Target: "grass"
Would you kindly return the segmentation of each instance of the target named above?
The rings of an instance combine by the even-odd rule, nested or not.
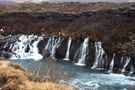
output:
[[[33,76],[32,76],[24,69],[19,65],[11,63],[10,61],[0,61],[0,88],[2,88],[2,90],[57,90],[55,89],[60,90],[74,90],[74,88],[70,86],[62,84],[60,84],[52,82],[47,82],[46,80],[46,82],[43,80],[41,80]]]

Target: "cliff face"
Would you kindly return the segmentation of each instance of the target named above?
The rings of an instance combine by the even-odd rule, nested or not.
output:
[[[64,36],[62,37],[71,36],[74,38],[79,38],[90,37],[90,41],[92,42],[98,40],[102,41],[103,43],[103,47],[105,48],[106,52],[110,54],[114,53],[123,54],[135,57],[134,53],[135,53],[134,51],[130,52],[130,50],[134,50],[134,44],[131,42],[134,42],[135,28],[135,11],[134,9],[130,9],[126,8],[128,9],[105,10],[98,11],[92,12],[93,11],[79,13],[75,14],[69,13],[49,12],[41,13],[37,13],[18,12],[1,14],[0,17],[0,27],[4,29],[4,32],[1,31],[2,36],[3,35],[16,34],[36,34],[40,35],[43,34],[51,36],[49,35],[55,35],[53,34]]]

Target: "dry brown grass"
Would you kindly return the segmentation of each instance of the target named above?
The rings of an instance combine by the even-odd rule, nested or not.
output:
[[[66,85],[62,85],[54,83],[49,82],[43,83],[27,82],[26,89],[24,90],[74,90],[73,87],[68,86]]]
[[[74,88],[66,85],[63,85],[51,82],[39,82],[38,79],[37,79],[34,77],[30,75],[20,66],[16,64],[14,64],[9,61],[0,61],[0,88],[2,88],[2,90],[57,90],[55,89],[60,90],[74,90]]]

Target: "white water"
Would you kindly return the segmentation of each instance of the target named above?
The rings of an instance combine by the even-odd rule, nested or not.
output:
[[[62,71],[65,71],[71,75],[70,79],[69,84],[74,86],[75,87],[79,90],[135,90],[135,77],[125,76],[122,74],[115,74],[109,73],[111,74],[101,73],[95,73],[98,71],[92,70],[88,69],[90,68],[76,66],[71,63],[71,65],[70,66],[70,62],[62,62],[64,61],[57,63],[60,68],[63,68],[64,66],[64,70]],[[40,40],[42,40],[42,37],[40,37],[33,35],[28,36],[24,35],[23,35],[18,39],[20,40],[15,42],[17,43],[10,45],[13,53],[15,53],[12,57],[12,58],[17,59],[16,62],[21,62],[19,61],[25,62],[24,65],[25,66],[29,65],[28,66],[27,68],[34,67],[36,67],[32,64],[33,62],[40,65],[35,69],[36,68],[32,69],[35,70],[32,72],[38,72],[41,68],[41,72],[45,71],[43,70],[45,69],[40,66],[42,63],[44,68],[45,64],[47,63],[43,64],[44,60],[43,61],[38,59],[41,59],[42,57],[43,56],[39,54],[37,46]],[[83,43],[81,49],[80,47],[80,52],[78,51],[79,55],[78,63],[81,63],[81,65],[84,65],[85,63],[86,55],[88,54],[87,50],[88,50],[86,41],[87,43],[87,38],[86,38]],[[47,44],[45,47],[45,49],[49,49],[52,53],[52,49],[55,45],[55,47],[58,47],[60,46],[63,39],[60,39],[59,41],[59,37],[50,37]],[[103,51],[102,46],[99,42],[100,45],[97,45],[96,50],[96,58],[100,61],[97,61],[97,67],[100,67],[100,64],[102,64],[103,56]],[[112,60],[110,64],[110,70],[113,71],[114,65],[114,61],[115,55],[114,53]],[[128,60],[127,59],[123,66],[124,67],[126,68],[128,65],[130,61]],[[134,72],[134,68],[132,64],[130,72],[131,74]],[[40,61],[35,61],[31,60],[32,62],[27,61],[27,59],[32,59],[39,60]],[[28,45],[30,50],[27,53],[26,50]],[[81,53],[82,51],[87,51],[82,53],[85,53],[83,54]],[[20,59],[26,59],[24,60],[18,60]],[[123,59],[121,59],[121,62],[123,62]],[[35,74],[38,75],[40,75],[40,73]],[[3,46],[6,47],[6,46],[7,45]],[[57,48],[55,48],[56,51]],[[54,55],[55,57],[55,52]],[[84,43],[85,41],[85,45]],[[82,64],[83,62],[84,64]],[[82,56],[84,57],[81,57]]]
[[[135,84],[134,77],[126,76],[125,76],[122,74],[112,74],[114,73],[106,74],[100,74],[88,73],[82,74],[84,73],[80,73],[80,74],[76,76],[76,77],[71,80],[69,84],[72,85],[80,90],[135,90],[133,89],[129,89],[126,87],[130,86],[128,87],[133,87]]]
[[[39,55],[37,44],[38,46],[39,41],[43,39],[42,37],[39,37],[35,35],[31,35],[27,36],[26,35],[22,35],[19,37],[19,41],[16,41],[16,43],[12,44],[10,48],[11,48],[13,53],[14,53],[11,57],[10,59],[16,60],[19,59],[26,59],[24,60],[29,59],[39,60],[43,58],[43,57],[40,53]],[[30,50],[27,52],[26,51],[26,50],[28,46]],[[34,40],[34,41],[32,44],[31,41]]]
[[[114,62],[116,54],[113,54],[113,57],[111,63],[110,62],[109,72],[112,72],[114,67]]]
[[[127,57],[125,64],[124,64],[122,69],[121,72],[125,72],[126,70],[126,68],[130,62],[131,58],[129,57]]]
[[[123,64],[124,58],[122,55],[121,60],[121,64]]]
[[[54,59],[55,59],[55,57],[56,49],[60,46],[62,41],[64,40],[59,37],[51,36],[53,37],[50,37],[44,50],[48,50],[50,54],[50,57]]]
[[[51,44],[50,46],[51,42],[51,38],[50,37],[47,43],[47,44],[44,49],[43,56],[46,57],[46,55],[48,52],[49,50],[50,52]]]
[[[130,67],[130,74],[133,74],[135,71],[134,66],[132,64]]]
[[[1,57],[0,58],[3,59],[4,59],[4,53],[7,53],[3,50],[2,53]],[[4,46],[3,49],[5,49],[8,45],[8,41]]]
[[[96,50],[95,55],[95,61],[92,67],[90,68],[92,69],[101,68],[102,64],[104,64],[104,61],[103,56],[105,53],[104,49],[102,47],[102,43],[100,42],[95,42],[95,46]]]
[[[4,49],[8,46],[8,42],[4,45]]]
[[[37,44],[44,38],[34,35],[19,35],[14,39],[17,40],[15,39],[19,40],[14,43],[15,44],[10,44],[10,45],[9,49],[13,51],[10,53],[9,51],[9,55],[11,55],[11,58],[9,58],[14,60],[21,59],[30,59],[39,60],[43,58],[43,56],[39,53]],[[109,63],[104,61],[107,60],[107,54],[106,57],[104,55],[106,54],[102,47],[102,43],[100,42],[95,42],[95,46],[96,50],[95,53],[95,61],[92,67],[92,69],[104,69],[105,65]],[[89,46],[89,38],[85,38],[83,43],[82,43],[80,47],[76,53],[74,59],[76,59],[77,63],[74,64],[78,65],[83,66],[85,65],[86,56],[88,55]],[[49,51],[47,51],[50,55],[50,57],[55,58],[56,49],[59,47],[60,47],[61,43],[63,40],[62,38],[54,36],[50,37],[47,43],[47,44],[44,49]],[[134,73],[135,70],[132,64],[131,65],[132,61],[131,58],[126,56],[122,56],[124,57],[121,57],[121,61],[120,66],[122,63],[122,69],[120,68],[118,69],[122,71],[120,72],[125,72],[126,70],[129,65],[128,72],[133,73]],[[67,51],[64,60],[69,60],[69,55],[72,39],[70,36],[67,45]],[[113,57],[110,63],[109,70],[109,72],[112,72],[115,67],[114,66],[114,62],[115,54],[113,54]],[[7,51],[6,53],[3,49],[3,54],[2,52],[1,57],[7,56],[6,55]],[[8,36],[1,38],[3,39],[8,38],[6,39],[10,40],[13,38],[9,39],[11,35],[8,35]],[[7,42],[3,48],[5,48],[9,46],[9,42]]]
[[[70,62],[65,62],[63,61],[55,64],[59,67],[56,68],[56,72],[59,68],[62,69],[63,74],[69,75],[70,77],[69,81],[61,82],[62,83],[69,84],[76,88],[76,90],[135,90],[135,77],[127,76],[126,76],[122,74],[116,74],[105,72],[98,72],[98,70],[92,70],[88,68],[74,65]],[[33,69],[35,72],[35,67],[37,67],[36,70],[37,70],[36,74],[43,77],[45,74],[44,70],[46,65],[48,65],[48,62],[44,61],[46,60],[40,61],[36,61],[36,62],[32,60],[31,61],[23,60],[17,60],[19,61],[14,61],[24,66],[28,71],[33,72]],[[39,67],[41,68],[38,68]]]
[[[83,43],[80,48],[80,53],[79,51],[80,54],[78,55],[80,55],[77,63],[74,64],[76,65],[85,66],[86,54],[87,56],[88,52],[89,47],[88,49],[89,43],[89,38],[88,37],[86,38],[85,39]]]
[[[72,39],[73,38],[69,37],[67,50],[65,58],[63,60],[69,61],[70,48],[71,46]]]
[[[46,46],[45,46],[44,50],[50,49],[49,48],[51,42],[51,38],[49,38],[49,39]]]
[[[6,32],[5,31],[2,27],[0,30],[0,34],[2,32]]]

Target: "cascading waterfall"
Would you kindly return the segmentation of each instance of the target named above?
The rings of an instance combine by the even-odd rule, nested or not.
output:
[[[46,57],[47,57],[48,52],[50,51],[51,45],[51,36],[48,40],[47,44],[44,48],[43,56]]]
[[[116,54],[113,54],[113,57],[109,67],[109,71],[107,72],[112,72],[114,67],[114,62]]]
[[[72,39],[73,38],[69,37],[67,48],[67,50],[65,58],[63,60],[69,61],[70,48],[71,46]]]
[[[65,39],[62,39],[59,37],[52,36],[54,37],[50,37],[46,46],[44,50],[45,50],[46,53],[47,51],[46,52],[47,49],[50,53],[50,57],[54,59],[55,59],[55,56],[56,50],[61,44],[61,42]]]
[[[38,60],[43,58],[43,57],[40,53],[39,55],[38,47],[37,46],[39,42],[43,39],[42,37],[38,37],[37,41],[35,41],[32,45],[32,47],[30,47],[30,52],[34,52],[33,53],[32,57],[33,55],[33,59]]]
[[[79,56],[78,62],[74,64],[77,65],[84,66],[85,65],[86,55],[88,55],[88,51],[89,47],[88,49],[89,43],[88,45],[89,41],[89,38],[88,37],[86,38],[85,39],[83,43],[80,48],[80,52],[76,52],[79,53],[80,53]]]
[[[28,36],[23,35],[18,38],[20,39],[13,44],[15,45],[11,45],[12,49],[13,54],[14,53],[11,58],[12,59],[26,59],[24,58],[28,59],[26,57],[28,56],[25,56],[25,50],[26,46],[27,46],[25,42],[28,42],[26,41],[27,37]]]
[[[95,55],[95,61],[92,67],[90,68],[92,69],[101,68],[102,62],[104,62],[103,59],[104,61],[103,56],[105,53],[104,49],[102,47],[102,43],[100,42],[95,42],[95,46],[96,50]]]
[[[4,59],[4,54],[7,53],[3,50],[8,46],[8,42],[4,45],[2,53],[0,58],[3,59]]]
[[[122,55],[121,60],[121,64],[123,64],[124,57]]]
[[[29,35],[10,35],[6,36],[1,36],[0,40],[2,41],[1,50],[2,50],[0,53],[2,55],[0,55],[2,59],[5,58],[9,58],[14,60],[21,59],[25,59],[23,60],[30,59],[39,60],[43,58],[43,56],[47,57],[51,57],[51,58],[55,59],[56,49],[58,49],[62,43],[62,42],[64,39],[59,36],[52,36],[48,38],[49,37],[44,37],[49,39],[48,40],[48,41],[45,47],[44,46],[44,51],[42,50],[42,46],[41,47],[39,46],[44,44],[43,37],[45,36]],[[127,72],[127,71],[131,74],[135,72],[134,65],[131,59],[131,57],[126,56],[122,56],[121,59],[119,66],[118,63],[115,66],[117,67],[114,67],[114,59],[117,58],[115,54],[114,53],[112,59],[108,65],[109,60],[108,62],[107,52],[106,54],[103,48],[101,42],[95,42],[94,47],[95,45],[95,61],[93,64],[92,69],[103,69],[105,70],[109,65],[109,69],[108,72],[112,72],[114,68],[120,70],[122,71],[120,72]],[[89,37],[85,38],[83,43],[82,43],[80,47],[77,51],[74,57],[75,64],[78,65],[82,66],[86,65],[86,62],[84,61],[88,60],[87,55],[89,55]],[[65,57],[63,60],[65,60],[69,61],[69,55],[73,53],[71,52],[70,54],[71,42],[72,44],[72,39],[70,36],[67,41],[67,47]],[[42,56],[39,52],[40,49],[42,53],[43,51]],[[5,45],[2,44],[4,44],[5,42]],[[38,46],[38,42],[39,44]],[[4,40],[4,43],[3,42]],[[63,54],[64,56],[64,53]],[[122,67],[119,67],[120,66]]]
[[[134,66],[132,64],[130,67],[130,74],[133,74],[135,71]]]
[[[4,49],[8,46],[8,42],[4,45]]]
[[[129,57],[127,57],[124,65],[123,66],[122,70],[121,71],[121,72],[125,72],[126,71],[126,67],[127,67],[131,60],[131,58]]]
[[[24,35],[22,35],[20,36],[18,41],[12,45],[11,45],[10,49],[11,48],[13,53],[14,53],[11,57],[10,59],[16,60],[19,59],[30,59],[39,60],[43,58],[43,56],[42,55],[38,53],[38,47],[37,46],[39,42],[40,41],[44,38],[40,37],[39,37],[35,35],[36,36],[32,35],[28,36]],[[26,52],[27,47],[29,47],[30,50]],[[33,39],[37,40],[33,42],[33,43],[30,41],[35,40]]]

